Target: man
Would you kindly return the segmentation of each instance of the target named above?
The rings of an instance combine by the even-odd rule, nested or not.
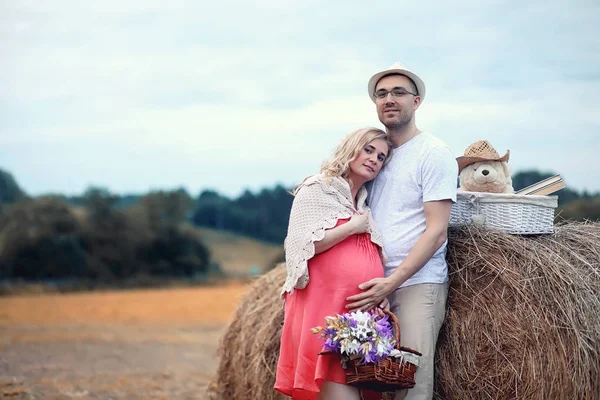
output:
[[[418,76],[398,63],[386,70],[375,74],[368,83],[369,94],[375,103],[379,119],[386,128],[394,147],[393,154],[389,163],[374,181],[370,189],[369,200],[371,211],[383,237],[385,260],[385,278],[376,278],[359,285],[363,292],[347,299],[349,309],[366,309],[388,297],[392,311],[398,318],[401,329],[401,344],[422,353],[416,375],[416,386],[412,389],[397,392],[395,399],[433,399],[434,360],[437,337],[445,315],[445,307],[448,290],[448,274],[446,260],[447,229],[452,202],[456,201],[457,163],[448,147],[441,141],[429,133],[419,130],[416,125],[415,114],[425,97],[425,85]]]

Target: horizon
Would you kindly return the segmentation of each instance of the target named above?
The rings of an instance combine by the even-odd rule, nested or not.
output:
[[[140,192],[127,191],[123,192],[115,192],[111,191],[105,187],[92,184],[81,192],[77,193],[47,192],[45,193],[31,194],[24,189],[19,183],[17,178],[13,176],[16,182],[25,193],[34,197],[51,196],[63,196],[69,198],[84,196],[86,190],[91,188],[108,190],[109,193],[121,197],[125,197],[129,196],[140,197],[152,192],[161,191],[169,192],[170,191],[184,190],[190,197],[195,198],[199,196],[206,191],[213,191],[222,196],[232,199],[238,198],[247,191],[255,195],[264,190],[272,190],[279,186],[290,190],[295,183],[289,184],[285,184],[282,182],[276,182],[255,188],[244,188],[236,193],[227,193],[215,187],[209,187],[203,188],[198,192],[193,193],[183,186],[161,187],[150,188],[149,190]],[[581,195],[587,194],[594,196],[600,195],[600,190],[596,191],[579,190],[567,185],[564,189],[572,190]],[[545,175],[554,175],[552,171],[527,170],[510,172],[513,179],[515,175],[523,173],[536,172]],[[4,169],[0,165],[0,171],[11,172]],[[560,189],[555,195],[560,195]]]

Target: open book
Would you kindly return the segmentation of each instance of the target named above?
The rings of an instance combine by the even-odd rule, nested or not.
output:
[[[515,194],[524,195],[547,195],[555,192],[566,187],[560,175],[555,175],[534,184],[525,188],[515,192]]]

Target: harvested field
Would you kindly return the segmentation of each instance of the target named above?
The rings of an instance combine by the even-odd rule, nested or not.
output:
[[[223,328],[232,314],[244,289],[243,282],[216,287],[121,291],[5,297],[0,299],[0,398],[19,400],[45,399],[78,400],[97,399],[203,399],[206,386],[217,365],[216,348]]]

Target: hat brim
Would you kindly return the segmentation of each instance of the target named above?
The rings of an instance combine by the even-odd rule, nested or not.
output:
[[[411,79],[414,83],[416,87],[418,94],[422,102],[424,99],[426,91],[424,82],[417,75],[410,71],[405,69],[395,68],[397,69],[390,69],[377,73],[371,77],[368,83],[368,89],[369,95],[373,102],[375,102],[376,98],[374,94],[377,83],[384,77],[388,75],[399,74],[406,76]]]
[[[495,161],[506,162],[509,160],[510,152],[511,151],[507,150],[506,154],[499,158],[493,159],[482,157],[476,157],[462,156],[455,158],[458,164],[459,172],[467,166],[473,164],[477,162],[486,162]]]

